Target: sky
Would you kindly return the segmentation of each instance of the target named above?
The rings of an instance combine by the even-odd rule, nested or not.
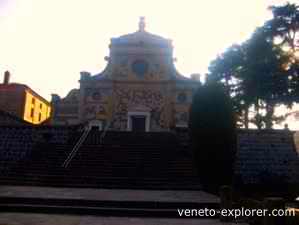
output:
[[[210,61],[232,44],[241,42],[250,37],[251,33],[267,19],[271,18],[271,12],[267,9],[269,5],[284,3],[286,1],[274,0],[208,0],[204,1],[194,0],[177,1],[171,0],[111,0],[107,1],[99,0],[0,0],[0,73],[2,78],[4,71],[9,70],[12,75],[11,81],[26,84],[44,97],[49,100],[52,93],[56,93],[63,97],[73,88],[78,88],[80,71],[88,71],[93,74],[101,72],[105,68],[106,64],[104,57],[109,55],[108,46],[110,42],[110,38],[137,31],[140,16],[144,16],[146,20],[146,30],[172,40],[174,47],[174,57],[177,58],[176,69],[186,76],[195,73],[204,74],[207,70]]]

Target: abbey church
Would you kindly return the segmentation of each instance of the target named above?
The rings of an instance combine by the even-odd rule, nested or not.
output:
[[[103,71],[97,74],[82,71],[79,81],[79,89],[73,89],[63,98],[56,94],[52,95],[51,104],[25,85],[10,82],[10,73],[5,71],[4,82],[0,86],[0,188],[1,210],[0,224],[15,224],[20,216],[20,224],[55,224],[74,224],[73,215],[81,219],[76,223],[85,224],[98,224],[125,223],[122,218],[127,218],[137,224],[139,218],[149,219],[154,224],[161,224],[170,219],[168,224],[180,224],[188,215],[182,216],[178,209],[182,207],[188,209],[196,208],[223,209],[234,204],[242,205],[244,202],[231,202],[233,196],[239,196],[264,206],[268,205],[271,210],[275,204],[285,208],[283,197],[293,206],[295,197],[299,196],[299,160],[295,145],[292,130],[270,130],[238,129],[235,143],[231,133],[223,134],[222,129],[204,127],[214,139],[201,142],[203,135],[191,137],[188,127],[189,113],[193,96],[201,85],[198,75],[184,76],[176,70],[172,41],[147,32],[144,19],[141,18],[136,32],[111,39],[107,64]],[[220,198],[214,194],[224,182],[218,175],[222,173],[220,165],[226,165],[234,170],[222,178],[232,175],[233,185],[221,188]],[[206,216],[194,215],[193,223],[221,224],[215,211],[214,216]],[[204,96],[207,101],[215,104],[214,97]],[[198,120],[205,124],[205,118],[198,114]],[[199,145],[191,144],[194,139],[199,139]],[[91,222],[90,217],[98,218],[97,222]],[[231,222],[245,221],[243,217]],[[229,146],[237,147],[235,153]],[[257,196],[259,200],[249,199],[253,196]],[[252,217],[248,221],[259,221]],[[89,219],[84,219],[83,215],[88,215]],[[28,222],[23,222],[24,218],[28,218]],[[233,163],[229,158],[235,158]]]
[[[172,41],[146,31],[144,18],[140,18],[138,31],[116,38],[112,38],[109,46],[110,52],[109,57],[105,57],[107,64],[106,68],[100,73],[93,75],[88,72],[81,72],[80,83],[80,88],[71,90],[65,98],[60,98],[58,95],[52,94],[52,103],[53,107],[52,122],[54,124],[69,125],[83,123],[94,123],[103,128],[108,128],[112,130],[127,131],[165,131],[177,127],[187,127],[189,110],[192,100],[192,96],[196,89],[200,84],[198,77],[188,78],[180,74],[176,69],[174,63]]]

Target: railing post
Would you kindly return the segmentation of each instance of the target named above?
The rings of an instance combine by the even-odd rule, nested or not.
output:
[[[275,197],[267,197],[269,198],[264,198],[263,203],[264,209],[266,210],[266,214],[264,218],[263,219],[263,225],[285,225],[286,223],[285,219],[287,218],[284,216],[276,216],[272,215],[273,210],[275,210],[275,214],[279,212],[276,210],[285,210],[285,202],[283,198]]]
[[[225,209],[232,209],[232,187],[230,186],[225,185],[220,187],[220,210]],[[228,216],[224,216],[220,215],[220,221],[224,222],[228,222],[232,221],[232,217]]]

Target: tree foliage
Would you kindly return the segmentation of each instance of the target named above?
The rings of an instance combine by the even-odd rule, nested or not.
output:
[[[264,26],[268,31],[273,38],[274,36],[277,40],[281,40],[277,44],[281,46],[288,46],[294,51],[298,49],[299,47],[298,37],[299,29],[299,6],[295,4],[293,4],[287,3],[286,5],[282,6],[271,6],[270,8],[273,14],[273,19],[270,20],[266,22]]]
[[[273,14],[273,18],[265,23],[262,27],[257,28],[250,39],[239,45],[233,45],[222,54],[212,61],[209,68],[210,72],[207,78],[207,82],[222,82],[233,99],[234,110],[237,112],[239,125],[248,128],[250,122],[256,125],[259,129],[264,128],[271,128],[275,122],[279,122],[284,118],[275,116],[275,108],[280,105],[292,106],[294,102],[299,102],[299,62],[298,45],[299,19],[299,13],[298,6],[289,3],[285,5],[277,7],[271,7]]]

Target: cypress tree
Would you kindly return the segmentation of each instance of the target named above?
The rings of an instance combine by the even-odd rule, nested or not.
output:
[[[190,112],[189,128],[191,137],[194,155],[194,160],[203,186],[206,190],[214,192],[218,190],[219,186],[232,184],[234,159],[236,144],[236,123],[232,103],[230,97],[225,90],[222,84],[216,83],[208,83],[198,89],[194,96]]]

